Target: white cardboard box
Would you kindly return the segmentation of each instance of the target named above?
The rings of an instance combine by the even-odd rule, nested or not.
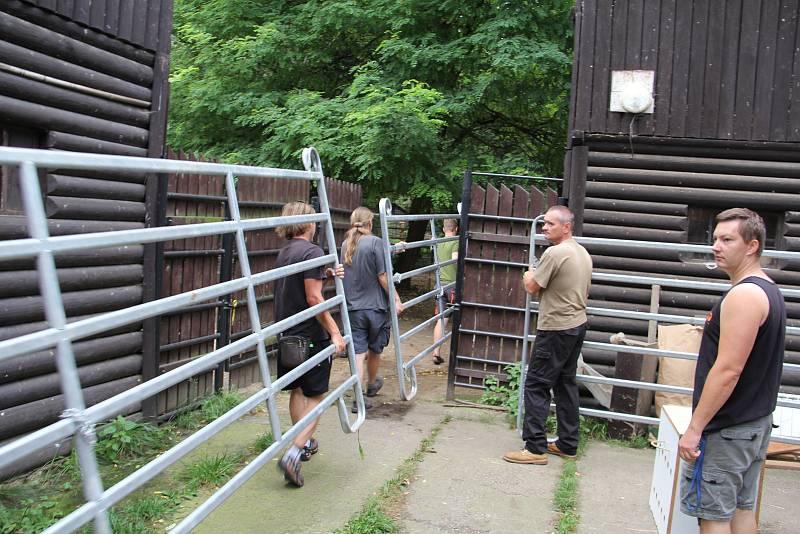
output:
[[[680,475],[683,462],[678,455],[678,441],[690,423],[692,412],[688,406],[665,405],[662,409],[660,420],[658,438],[658,446],[656,451],[650,495],[650,508],[656,523],[659,534],[699,534],[697,518],[684,514],[680,509]],[[760,487],[763,481],[763,467],[762,469],[757,500],[755,506],[756,518],[758,518],[762,491]]]

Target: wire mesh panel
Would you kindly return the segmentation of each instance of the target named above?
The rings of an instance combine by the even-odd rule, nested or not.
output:
[[[336,279],[336,296],[280,321],[262,323],[258,307],[257,288],[282,277],[339,262],[334,245],[321,257],[274,269],[254,271],[249,261],[247,233],[267,230],[281,225],[321,223],[327,243],[335,243],[321,163],[315,149],[303,150],[304,171],[239,166],[194,162],[5,148],[0,148],[0,164],[19,167],[20,185],[30,238],[5,241],[0,249],[0,261],[35,257],[48,328],[0,342],[0,361],[55,347],[55,354],[65,405],[60,421],[0,446],[0,466],[5,466],[74,435],[86,503],[50,527],[46,532],[71,531],[93,520],[96,532],[110,532],[106,510],[258,405],[266,401],[274,442],[174,528],[174,532],[188,532],[282,449],[327,408],[336,403],[343,431],[354,432],[364,421],[364,399],[355,374],[355,361],[341,280]],[[226,198],[230,211],[230,220],[104,232],[50,236],[37,172],[50,168],[159,173],[200,173],[224,177]],[[224,234],[234,236],[241,274],[228,281],[200,287],[141,304],[68,322],[53,257],[61,253],[113,246],[120,247],[182,239],[195,239]],[[72,342],[128,325],[238,292],[245,294],[250,333],[110,398],[89,407],[81,387]],[[103,485],[96,460],[94,426],[120,414],[130,407],[236,356],[255,349],[264,387],[226,413],[106,490]],[[348,348],[350,375],[327,395],[317,407],[291,427],[283,430],[277,414],[275,397],[280,390],[334,352],[335,346],[328,347],[273,383],[269,373],[265,341],[292,326],[338,307]],[[236,181],[243,177],[280,179],[292,182],[315,182],[320,200],[320,214],[243,218],[240,212]],[[342,395],[352,388],[359,411],[352,422]]]

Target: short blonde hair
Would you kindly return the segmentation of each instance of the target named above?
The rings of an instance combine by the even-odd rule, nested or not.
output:
[[[279,236],[288,240],[305,233],[309,229],[309,225],[313,227],[315,222],[302,224],[294,224],[278,226],[275,231]],[[281,216],[291,216],[312,214],[316,213],[312,206],[302,201],[293,201],[284,205],[281,212]]]

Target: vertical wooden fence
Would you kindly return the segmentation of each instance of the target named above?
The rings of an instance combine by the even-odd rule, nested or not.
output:
[[[470,191],[468,222],[468,243],[464,260],[460,310],[460,319],[456,317],[457,342],[453,344],[454,358],[451,354],[451,367],[449,375],[449,393],[456,386],[472,388],[483,388],[486,376],[499,376],[505,379],[504,366],[520,360],[523,333],[525,296],[521,281],[524,270],[522,266],[510,266],[500,262],[527,264],[531,225],[527,222],[505,220],[501,217],[532,219],[557,202],[557,193],[550,189],[542,191],[533,186],[523,187],[517,184],[512,187],[472,184]]]

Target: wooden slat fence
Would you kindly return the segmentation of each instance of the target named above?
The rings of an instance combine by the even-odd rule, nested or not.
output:
[[[525,295],[521,282],[523,268],[470,261],[475,259],[527,263],[529,254],[530,224],[469,217],[469,237],[465,260],[464,280],[462,292],[460,330],[458,340],[458,351],[453,379],[456,386],[482,388],[487,376],[506,376],[502,368],[521,359],[521,339],[490,335],[467,333],[463,331],[480,331],[522,337],[524,326],[524,312],[511,309],[492,309],[480,305],[491,305],[524,309]],[[549,189],[542,191],[534,187],[500,185],[499,189],[490,184],[485,187],[473,183],[471,190],[469,213],[533,219],[557,202],[557,193]]]

